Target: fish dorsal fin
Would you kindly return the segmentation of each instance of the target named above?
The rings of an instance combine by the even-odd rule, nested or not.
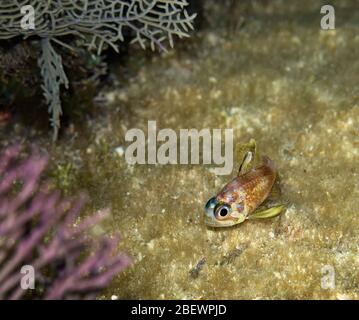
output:
[[[238,172],[238,176],[242,175],[247,172],[254,157],[253,153],[251,151],[247,151],[243,159]]]
[[[249,149],[245,154],[241,164],[239,168],[238,175],[238,176],[242,175],[250,170],[255,159],[256,153],[256,143],[254,139],[251,139],[247,145],[248,150]]]

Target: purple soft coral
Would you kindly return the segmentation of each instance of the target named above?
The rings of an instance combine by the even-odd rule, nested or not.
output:
[[[116,254],[116,249],[119,241],[118,237],[112,238],[105,236],[95,238],[88,235],[87,231],[109,213],[105,209],[93,215],[76,224],[78,218],[85,201],[85,197],[81,196],[76,200],[61,199],[59,191],[50,192],[46,184],[40,183],[40,177],[47,164],[47,157],[33,151],[29,157],[21,160],[20,154],[21,148],[17,145],[7,148],[0,158],[0,299],[15,299],[28,298],[51,299],[90,299],[95,298],[97,293],[106,287],[115,276],[129,265],[131,259],[124,254]],[[23,276],[20,272],[23,265],[31,265],[35,271],[35,289],[30,292],[21,288],[20,284]]]

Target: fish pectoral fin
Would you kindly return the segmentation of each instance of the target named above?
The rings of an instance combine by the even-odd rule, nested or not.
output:
[[[282,196],[282,192],[281,190],[279,177],[277,175],[277,177],[271,190],[266,200],[265,201],[266,203],[270,202],[269,203],[277,202],[278,203]]]
[[[249,219],[262,219],[271,218],[276,216],[280,214],[283,210],[285,208],[284,205],[278,205],[280,206],[275,206],[268,209],[263,210],[252,213],[248,218]]]

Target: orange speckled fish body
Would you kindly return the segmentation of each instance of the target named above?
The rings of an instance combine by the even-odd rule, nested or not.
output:
[[[262,165],[258,166],[247,172],[239,175],[230,182],[224,186],[222,190],[214,197],[207,202],[205,209],[205,221],[207,225],[215,227],[228,227],[242,222],[248,218],[263,202],[268,196],[274,184],[276,177],[276,170],[273,162],[268,157],[264,156]]]
[[[216,198],[217,198],[218,202],[222,202],[230,204],[236,203],[243,204],[246,215],[252,213],[268,196],[273,186],[276,176],[276,171],[272,161],[265,156],[263,165],[259,166],[244,174],[235,178],[224,187],[219,193]]]

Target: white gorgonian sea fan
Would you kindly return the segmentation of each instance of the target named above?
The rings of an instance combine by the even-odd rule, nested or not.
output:
[[[9,39],[21,36],[25,39],[33,36],[40,37],[42,51],[39,57],[39,63],[43,80],[42,88],[52,117],[51,121],[54,128],[54,138],[56,139],[60,125],[61,108],[60,91],[60,85],[68,86],[68,80],[64,71],[61,57],[54,48],[53,43],[61,45],[69,49],[76,50],[60,39],[61,37],[71,35],[79,37],[83,45],[87,46],[91,50],[95,50],[99,56],[106,44],[118,52],[118,43],[124,40],[123,32],[126,28],[133,31],[134,35],[132,42],[138,42],[143,49],[149,45],[152,50],[158,49],[165,51],[165,41],[173,48],[173,36],[188,37],[188,31],[193,29],[193,21],[196,15],[189,15],[185,8],[188,4],[186,0],[1,0],[0,5],[0,39]],[[21,22],[24,16],[20,9],[29,4],[34,8],[35,16],[35,30],[24,30],[21,26]]]

